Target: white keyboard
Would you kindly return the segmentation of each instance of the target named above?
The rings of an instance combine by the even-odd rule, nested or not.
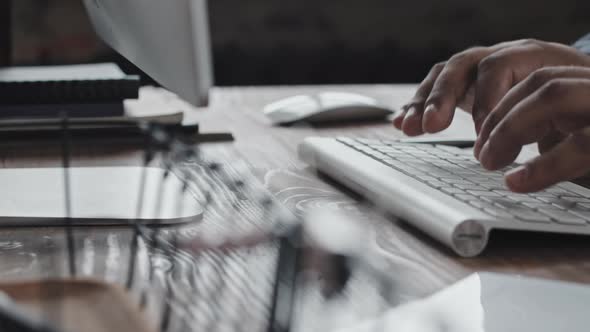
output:
[[[530,194],[518,194],[508,191],[504,184],[504,173],[512,167],[499,171],[491,172],[484,169],[469,155],[458,153],[440,146],[420,144],[402,144],[393,142],[343,138],[338,141],[372,158],[461,201],[469,204],[492,216],[499,217],[512,217],[524,222],[547,223],[553,222],[561,225],[585,226],[590,224],[590,199],[558,185],[554,187],[543,191]]]
[[[559,184],[543,191],[529,194],[518,194],[510,191],[505,187],[504,174],[513,166],[494,172],[483,169],[470,152],[459,148],[437,145],[402,143],[394,141],[347,138],[308,138],[300,146],[300,157],[311,165],[354,190],[364,195],[380,207],[414,225],[453,249],[459,255],[469,257],[479,255],[487,245],[491,229],[496,229],[590,235],[590,190],[569,182]]]

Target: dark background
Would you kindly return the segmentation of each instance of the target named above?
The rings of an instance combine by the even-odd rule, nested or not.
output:
[[[410,1],[374,0],[210,0],[210,16],[214,50],[216,83],[221,85],[319,84],[324,83],[396,83],[419,81],[433,64],[469,46],[492,44],[510,39],[531,38],[571,43],[590,30],[590,1],[506,0],[416,0]],[[111,60],[120,62],[129,70],[134,70],[96,39],[83,10],[79,0],[14,0],[13,16],[15,22],[13,59],[16,64],[41,64],[74,63]]]

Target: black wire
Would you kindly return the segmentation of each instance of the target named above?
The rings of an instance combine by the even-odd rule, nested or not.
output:
[[[152,141],[153,133],[153,128],[150,124],[150,129],[145,138],[144,155],[142,169],[140,178],[136,216],[136,220],[133,221],[133,230],[132,241],[130,247],[130,257],[128,266],[128,270],[126,286],[128,290],[132,289],[135,276],[138,246],[141,233],[140,225],[145,193],[145,189],[147,178],[147,167],[153,159]]]
[[[279,240],[279,251],[271,308],[267,332],[287,332],[291,331],[294,311],[298,270],[299,268],[301,256],[301,248],[297,247],[300,245],[302,236],[302,227],[297,227],[292,233],[287,236],[282,236]]]
[[[161,227],[157,226],[156,227],[152,234],[150,243],[152,241],[151,249],[151,253],[149,258],[150,266],[148,280],[150,286],[153,282],[155,273],[155,266],[154,261],[160,249],[161,235]],[[168,164],[160,181],[158,189],[158,196],[156,204],[155,213],[155,218],[159,218],[161,214],[162,205],[165,183],[169,176],[171,171]],[[142,292],[140,303],[140,306],[143,310],[147,305],[148,300],[147,297],[147,292]]]
[[[69,269],[70,276],[73,277],[77,276],[74,237],[72,223],[71,191],[70,167],[71,155],[71,139],[69,131],[68,113],[62,113],[62,160],[64,187],[66,222],[66,228],[67,246]]]
[[[160,327],[160,331],[167,331],[170,327],[171,320],[172,314],[172,310],[171,303],[173,295],[172,288],[167,282],[166,295],[163,300],[164,306]],[[176,263],[175,261],[178,254],[178,236],[177,232],[172,232],[172,244],[171,249],[168,253],[170,260],[171,266],[170,270],[172,279],[174,279],[174,275],[176,272]],[[179,203],[177,206],[178,211],[177,215],[182,215],[184,208],[184,198],[189,188],[189,183],[190,179],[184,175],[181,180],[183,181],[181,189],[179,192]]]
[[[166,294],[163,299],[164,307],[162,314],[162,318],[160,324],[160,331],[165,332],[170,328],[172,313],[172,308],[171,303],[173,295],[172,287],[169,282],[166,281]],[[173,233],[173,236],[171,246],[171,251],[169,254],[171,267],[170,268],[171,274],[173,279],[176,268],[175,260],[178,248],[178,238],[176,233]]]

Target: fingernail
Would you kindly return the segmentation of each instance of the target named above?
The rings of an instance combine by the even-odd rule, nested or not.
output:
[[[490,161],[489,158],[488,153],[489,155],[489,144],[487,143],[485,144],[484,144],[478,156],[478,159],[480,163],[483,167],[488,168],[485,166],[488,166]]]
[[[479,136],[474,143],[474,147],[473,154],[474,152],[474,156],[479,162],[479,158],[481,150],[481,141]]]
[[[433,104],[431,104],[427,106],[425,110],[425,113],[428,113],[433,112],[433,113],[438,111],[438,108]]]
[[[522,165],[512,170],[506,174],[506,179],[507,183],[519,186],[521,186],[525,184],[528,178],[529,174],[529,170],[527,166],[526,165]]]
[[[438,117],[437,113],[438,109],[437,108],[434,104],[429,104],[426,108],[424,112],[423,121],[422,123],[423,131],[428,133],[432,133],[436,132],[436,128],[438,127]]]
[[[417,113],[417,110],[415,106],[412,106],[407,109],[407,113],[405,117],[407,118],[413,116]]]
[[[396,111],[394,115],[394,118],[399,118],[403,116],[401,115],[405,115],[404,114],[406,110],[407,109],[400,109]]]
[[[403,110],[402,112],[395,114],[393,120],[393,124],[396,128],[401,129],[402,124],[404,119],[403,114]]]

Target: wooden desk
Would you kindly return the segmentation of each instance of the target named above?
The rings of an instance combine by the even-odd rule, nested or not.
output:
[[[590,242],[585,238],[519,235],[492,237],[490,248],[480,257],[473,259],[462,259],[416,230],[391,216],[385,217],[360,205],[355,196],[329,180],[318,176],[296,157],[297,144],[306,136],[360,135],[367,137],[399,137],[400,133],[388,123],[366,123],[355,125],[316,127],[271,127],[261,110],[264,105],[279,98],[305,92],[318,91],[315,87],[263,88],[226,88],[213,90],[211,109],[205,112],[191,109],[189,117],[200,121],[205,131],[230,130],[237,138],[236,143],[211,146],[207,149],[218,156],[238,155],[244,158],[262,183],[293,211],[297,214],[310,207],[331,204],[339,205],[364,222],[373,230],[375,243],[390,264],[385,267],[396,284],[399,302],[404,302],[430,294],[476,271],[494,271],[516,273],[547,278],[590,283]],[[58,229],[36,229],[22,230],[8,229],[0,231],[0,280],[36,278],[54,274],[57,269],[63,275],[66,270],[64,261],[52,258],[47,253],[57,253],[58,258],[64,256],[63,231]],[[95,276],[115,282],[123,282],[126,271],[126,263],[131,232],[124,228],[87,228],[76,231],[76,240],[78,268],[84,276]],[[103,148],[95,147],[76,148],[75,165],[120,165],[139,164],[141,153],[131,148],[111,147]],[[2,148],[2,167],[44,166],[60,164],[58,155],[50,149]],[[320,89],[354,91],[373,96],[391,105],[399,106],[412,95],[414,86],[347,86],[343,87],[324,87]],[[272,269],[274,255],[261,254],[253,258],[237,258],[242,270],[251,276],[258,276],[260,271]],[[459,117],[452,129],[442,135],[473,135],[469,117]],[[250,309],[245,315],[254,315],[258,307],[264,313],[264,295],[247,299],[241,306]],[[203,257],[191,261],[183,257],[183,269],[198,269]],[[196,226],[191,231],[206,232],[211,222],[206,220],[205,225]],[[262,294],[268,294],[269,290],[260,284],[258,279],[251,284],[262,288]],[[260,330],[261,326],[253,323],[252,330]],[[139,262],[147,263],[143,255]],[[248,264],[256,265],[252,271]]]

